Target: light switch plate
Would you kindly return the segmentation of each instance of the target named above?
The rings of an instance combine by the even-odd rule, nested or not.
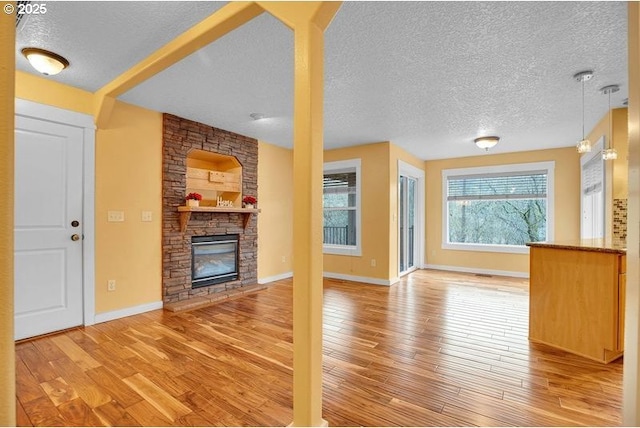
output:
[[[151,222],[152,220],[152,211],[142,211],[141,216],[141,221],[144,222]]]
[[[125,221],[124,216],[124,211],[108,211],[108,222],[123,222]]]

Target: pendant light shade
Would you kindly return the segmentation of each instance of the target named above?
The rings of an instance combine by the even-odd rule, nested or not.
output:
[[[619,91],[619,85],[609,85],[599,89],[603,94],[608,95],[608,104],[609,126],[609,137],[607,147],[601,153],[603,160],[616,160],[618,156],[617,150],[613,146],[613,113],[611,107],[611,94]]]
[[[593,77],[593,70],[585,70],[574,75],[573,78],[579,82],[581,82],[582,90],[582,139],[578,142],[576,146],[576,150],[580,153],[586,153],[591,151],[591,142],[587,139],[586,139],[584,130],[585,126],[585,112],[584,114],[585,108],[584,83],[589,80]]]
[[[69,65],[69,62],[63,57],[52,52],[37,48],[25,48],[21,51],[32,66],[41,73],[47,75],[56,75]]]

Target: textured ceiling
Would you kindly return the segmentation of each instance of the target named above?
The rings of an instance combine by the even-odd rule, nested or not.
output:
[[[571,76],[582,69],[594,69],[594,78],[585,84],[586,128],[591,129],[608,110],[608,98],[597,91],[604,85],[621,84],[621,91],[612,95],[612,106],[619,107],[627,96],[627,5],[623,2],[345,2],[325,34],[325,148],[331,148],[389,140],[424,160],[485,154],[471,143],[477,135],[499,135],[502,142],[488,153],[497,153],[571,146],[581,137],[581,86]],[[123,101],[188,118],[286,147],[292,147],[293,79],[293,39],[291,31],[267,13],[155,76],[120,97]],[[70,59],[71,67],[51,79],[94,91],[224,4],[211,2],[49,2],[47,15],[31,16],[20,24],[17,42],[18,69],[36,74],[19,54],[21,47],[34,46],[52,50]],[[248,115],[255,112],[264,113],[268,118],[254,122]]]

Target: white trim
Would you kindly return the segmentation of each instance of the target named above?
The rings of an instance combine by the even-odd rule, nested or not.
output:
[[[376,278],[372,278],[360,276],[351,275],[329,272],[323,272],[323,277],[327,278],[343,280],[365,283],[375,285],[389,286],[394,284],[399,281],[399,278],[397,277],[387,280]]]
[[[529,273],[527,272],[508,271],[500,270],[483,269],[467,267],[450,266],[444,265],[425,264],[422,269],[430,269],[465,273],[482,274],[489,275],[502,276],[522,278],[529,278]]]
[[[260,278],[257,280],[258,284],[265,284],[273,282],[280,280],[291,278],[293,277],[293,272],[289,271],[291,272],[287,272],[280,274],[272,276]]]
[[[447,200],[448,186],[448,179],[450,176],[471,175],[534,171],[547,170],[547,214],[546,241],[554,241],[555,195],[555,161],[538,162],[514,164],[495,165],[479,167],[448,169],[442,170],[442,196],[441,200],[442,210],[442,225],[441,249],[469,251],[496,252],[522,254],[528,254],[530,249],[526,246],[512,245],[477,244],[471,243],[452,243],[448,242],[448,204]]]
[[[155,310],[162,309],[163,307],[163,303],[164,302],[160,301],[153,302],[117,310],[101,313],[95,315],[95,323],[100,323],[114,320],[130,316],[136,315]]]
[[[84,326],[95,324],[95,126],[92,116],[85,114],[59,108],[22,99],[15,98],[15,115],[26,117],[83,128],[83,206],[83,314]]]
[[[417,251],[415,255],[415,265],[417,269],[425,260],[425,236],[424,232],[425,222],[425,171],[399,159],[398,162],[398,184],[402,175],[413,178],[417,181],[416,195],[417,201],[417,211],[415,221],[415,231],[417,238]],[[403,276],[411,272],[412,268],[402,273],[399,272],[400,254],[399,236],[397,241],[398,263],[398,276]],[[398,235],[400,226],[399,213],[400,195],[398,185],[398,213],[393,214],[397,221]]]
[[[352,159],[332,162],[325,162],[323,165],[323,174],[329,173],[352,172],[355,168],[356,176],[356,246],[326,245],[323,244],[323,254],[329,254],[349,256],[362,256],[362,224],[361,220],[362,216],[361,191],[362,174],[361,173],[361,158]]]

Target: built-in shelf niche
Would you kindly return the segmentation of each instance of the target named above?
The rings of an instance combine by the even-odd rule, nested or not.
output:
[[[204,207],[216,207],[218,197],[233,202],[233,207],[242,208],[242,164],[233,156],[219,154],[193,148],[187,155],[186,189],[185,196],[193,192],[201,194],[203,199],[199,204]]]

